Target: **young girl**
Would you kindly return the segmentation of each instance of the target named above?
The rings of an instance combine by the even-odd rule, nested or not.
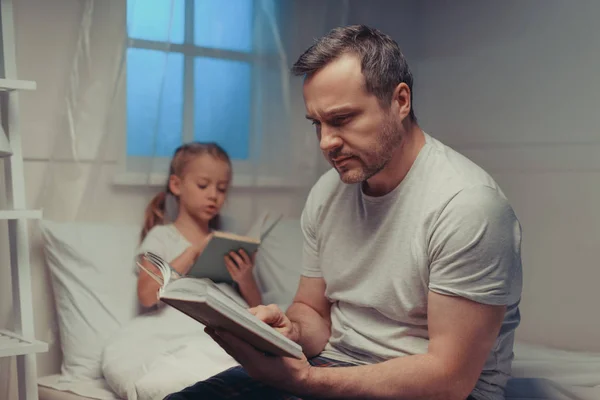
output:
[[[170,165],[169,179],[165,191],[157,194],[147,207],[141,236],[142,240],[139,253],[148,251],[156,254],[170,263],[176,274],[185,275],[201,253],[210,238],[212,229],[219,229],[219,212],[225,201],[232,174],[231,162],[226,152],[215,143],[199,143],[195,142],[181,146],[176,150]],[[261,304],[261,295],[253,275],[254,254],[250,255],[241,250],[225,256],[225,263],[241,295],[251,308]],[[139,271],[137,290],[140,303],[145,307],[154,307],[158,302],[157,293],[160,285],[145,271]],[[178,202],[178,213],[173,223],[166,220],[166,205],[170,197]],[[158,270],[147,261],[142,261],[144,266],[153,272]]]

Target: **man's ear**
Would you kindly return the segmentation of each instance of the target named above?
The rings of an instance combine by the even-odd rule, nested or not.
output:
[[[411,101],[411,93],[410,89],[406,83],[402,82],[403,83],[398,84],[394,91],[392,99],[392,107],[396,114],[403,120],[409,115],[412,106]]]
[[[181,192],[181,178],[175,175],[170,175],[169,179],[168,186],[170,190],[175,196],[179,196]]]

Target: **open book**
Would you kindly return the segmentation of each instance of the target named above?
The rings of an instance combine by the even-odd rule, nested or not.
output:
[[[234,283],[225,265],[224,256],[233,251],[238,251],[242,249],[251,257],[258,249],[261,243],[272,230],[282,217],[281,215],[270,224],[258,238],[233,234],[228,232],[214,231],[212,237],[188,273],[188,275],[197,278],[207,278],[217,283]],[[265,219],[269,216],[266,214]]]
[[[227,294],[225,288],[231,288],[227,285],[219,286],[207,279],[199,279],[188,277],[172,279],[172,269],[168,263],[152,253],[147,252],[141,255],[159,270],[161,276],[158,276],[138,262],[137,265],[145,271],[161,285],[158,295],[161,301],[175,308],[208,327],[226,330],[262,351],[274,355],[290,357],[301,359],[303,353],[300,345],[292,341],[279,332],[250,313],[239,301],[234,299],[236,294],[231,287],[233,293]]]

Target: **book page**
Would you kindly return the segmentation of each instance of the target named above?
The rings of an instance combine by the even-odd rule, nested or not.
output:
[[[208,279],[186,278],[184,277],[170,283],[164,291],[164,296],[175,297],[193,301],[194,299],[203,300],[210,291],[210,295],[231,308],[250,314],[247,310],[248,306],[241,296],[230,286],[226,284],[216,284]]]
[[[198,300],[204,299],[208,291],[208,287],[212,284],[209,280],[186,278],[182,278],[171,282],[164,290],[163,295],[171,297],[175,297],[187,300],[199,299]]]
[[[232,240],[233,241],[252,243],[260,244],[260,240],[257,238],[250,237],[237,234],[229,232],[221,231],[214,231],[213,235],[215,236],[213,237],[219,237]]]
[[[215,289],[219,290],[229,297],[241,306],[246,308],[250,307],[241,295],[235,288],[228,284],[224,283],[216,283],[210,282]]]

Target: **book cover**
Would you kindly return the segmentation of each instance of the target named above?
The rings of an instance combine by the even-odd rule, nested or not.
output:
[[[262,241],[272,230],[282,217],[281,215],[261,234],[260,238],[256,238],[218,231],[213,232],[213,236],[188,273],[189,276],[196,278],[206,278],[216,283],[228,283],[232,285],[233,281],[225,265],[224,257],[232,251],[237,252],[242,249],[251,257],[259,248]]]

